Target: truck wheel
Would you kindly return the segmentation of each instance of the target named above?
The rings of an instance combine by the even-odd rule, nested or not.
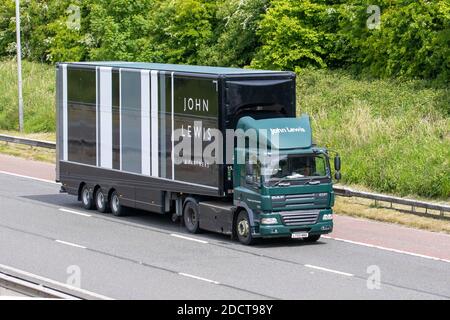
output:
[[[303,239],[303,241],[308,242],[315,242],[319,240],[321,236],[322,235],[309,235],[309,236]]]
[[[81,198],[82,204],[85,209],[90,210],[94,209],[95,206],[91,193],[88,188],[87,185],[84,185],[81,191]]]
[[[254,244],[255,240],[251,233],[251,227],[248,214],[247,211],[243,210],[239,212],[236,222],[235,227],[236,234],[240,242],[245,245],[249,245]]]
[[[104,213],[109,212],[109,204],[107,198],[107,197],[100,188],[96,191],[95,196],[95,201],[96,207],[99,212]]]
[[[185,226],[190,233],[199,233],[200,229],[199,226],[199,210],[198,205],[195,201],[191,200],[189,200],[185,203],[183,211],[183,217]]]
[[[110,207],[111,211],[114,216],[124,216],[126,212],[125,208],[121,205],[120,200],[119,194],[115,191],[113,191],[112,195],[111,193],[110,203]]]

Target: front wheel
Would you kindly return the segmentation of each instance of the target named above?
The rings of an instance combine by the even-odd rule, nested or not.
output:
[[[235,227],[235,231],[239,241],[243,244],[246,245],[250,245],[255,243],[255,239],[252,234],[251,231],[251,227],[249,217],[247,211],[243,210],[239,212],[236,222]]]

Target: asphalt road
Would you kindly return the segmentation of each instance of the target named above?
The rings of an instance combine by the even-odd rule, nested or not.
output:
[[[105,214],[83,210],[74,197],[58,193],[60,188],[57,184],[0,173],[0,263],[64,283],[73,281],[73,270],[80,271],[81,288],[113,298],[134,299],[319,299],[450,299],[450,263],[332,239],[321,239],[317,244],[305,244],[300,241],[284,240],[271,240],[252,247],[243,246],[225,236],[208,233],[194,235],[187,234],[182,226],[172,223],[168,217],[136,211],[129,217],[118,218]]]

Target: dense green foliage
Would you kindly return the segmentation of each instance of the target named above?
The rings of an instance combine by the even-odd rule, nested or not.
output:
[[[37,63],[23,62],[23,87],[24,109],[24,123],[25,131],[29,133],[40,132],[55,132],[55,73],[54,68],[45,64]],[[0,130],[18,130],[18,112],[17,107],[18,103],[17,86],[17,70],[15,61],[0,62]]]
[[[47,62],[89,60],[119,60],[163,62],[231,66],[249,66],[261,68],[298,70],[310,66],[321,68],[348,68],[355,73],[381,77],[393,77],[438,79],[442,82],[448,82],[450,75],[450,0],[444,0],[196,0],[22,0],[22,12],[24,56],[33,61]],[[0,56],[14,55],[15,41],[14,0],[5,0],[0,3]],[[380,27],[368,28],[376,13],[370,5],[380,6]],[[79,7],[79,25],[72,23],[76,20],[75,7]]]
[[[341,153],[343,161],[343,182],[347,184],[360,184],[382,192],[391,192],[403,195],[417,195],[428,197],[448,198],[450,193],[450,119],[447,114],[450,103],[450,89],[444,86],[436,87],[430,81],[422,80],[407,81],[391,80],[379,80],[371,81],[353,78],[348,72],[304,69],[298,78],[298,104],[299,112],[311,114],[315,140],[320,145],[325,145]],[[24,73],[25,128],[27,132],[55,132],[54,93],[54,71],[52,67],[42,64],[24,62]],[[14,61],[0,63],[0,92],[0,129],[16,130],[18,121],[17,111],[16,70]]]
[[[450,196],[450,94],[448,85],[450,78],[450,0],[164,0],[21,0],[23,56],[28,60],[47,64],[24,63],[25,130],[29,132],[54,131],[54,70],[50,65],[60,61],[103,60],[119,60],[235,66],[294,70],[299,73],[299,109],[312,115],[316,141],[342,153],[344,161],[343,173],[344,183],[367,185],[377,191],[445,198]],[[1,0],[0,5],[0,58],[8,60],[0,64],[0,129],[17,129],[15,64],[7,59],[15,55],[15,0]],[[370,24],[376,22],[376,13],[369,5],[378,5],[381,10],[379,25],[369,29]],[[80,19],[77,24],[77,7]]]
[[[444,86],[438,87],[426,80],[374,80],[356,79],[344,71],[320,71],[304,70],[298,77],[298,103],[300,111],[311,115],[315,139],[319,145],[326,145],[341,154],[343,161],[343,182],[347,184],[361,184],[382,192],[391,192],[403,195],[415,195],[446,198],[450,198],[450,119],[447,114],[450,103],[450,89]]]

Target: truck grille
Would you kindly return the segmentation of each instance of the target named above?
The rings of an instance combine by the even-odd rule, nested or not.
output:
[[[310,208],[316,206],[325,207],[328,203],[328,193],[324,192],[322,193],[314,193],[298,194],[294,194],[282,196],[272,196],[272,204],[274,208],[288,208],[293,209]]]
[[[316,199],[315,195],[310,193],[311,194],[303,194],[287,195],[285,199],[285,205],[289,207],[290,206],[296,206],[301,205],[305,206],[310,205],[314,205],[314,203]]]
[[[315,224],[317,221],[319,215],[319,211],[294,211],[290,212],[280,212],[280,214],[282,218],[283,223],[288,226],[293,226],[306,225]]]

